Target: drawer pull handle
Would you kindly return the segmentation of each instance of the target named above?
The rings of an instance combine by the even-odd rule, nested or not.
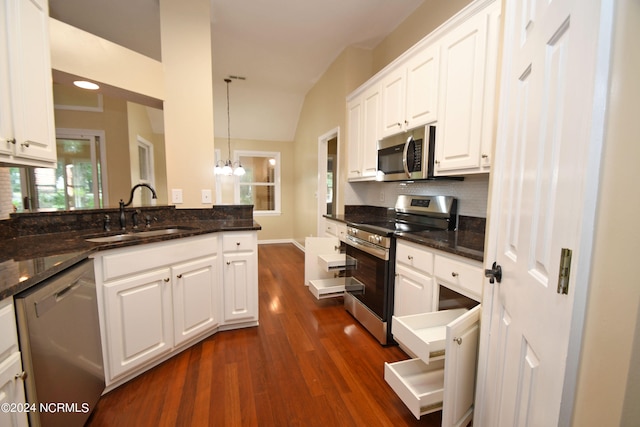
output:
[[[28,375],[26,371],[22,371],[21,373],[15,374],[14,379],[17,380],[19,379],[24,381],[27,377]]]
[[[177,277],[179,279],[180,279],[184,276],[182,274],[178,274]]]
[[[162,280],[164,280],[164,282],[168,283],[170,280],[170,278],[166,278]]]
[[[452,277],[458,277],[458,273],[457,272],[453,272],[451,273]]]
[[[454,340],[453,341],[457,343],[459,345],[463,344],[462,343],[462,338],[460,337],[456,337],[452,339]]]

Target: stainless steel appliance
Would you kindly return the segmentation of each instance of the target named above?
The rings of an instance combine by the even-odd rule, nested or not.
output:
[[[397,198],[394,217],[382,220],[349,223],[347,228],[346,247],[347,265],[344,300],[345,308],[383,345],[393,343],[390,325],[393,309],[393,288],[395,260],[396,232],[406,232],[430,230],[454,230],[457,226],[457,202],[455,198],[446,196],[412,196],[402,195]]]
[[[434,177],[435,135],[436,127],[432,125],[425,126],[378,141],[378,154],[377,179],[383,181],[414,180],[429,179]]]
[[[96,295],[93,260],[86,260],[15,297],[20,343],[24,368],[27,375],[25,383],[27,402],[37,410],[29,412],[30,426],[63,426],[68,427],[84,425],[105,387],[103,363]]]

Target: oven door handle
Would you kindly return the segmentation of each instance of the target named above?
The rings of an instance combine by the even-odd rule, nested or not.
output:
[[[345,243],[353,247],[376,257],[383,260],[388,261],[389,259],[389,250],[370,243],[360,239],[355,238],[347,234]]]

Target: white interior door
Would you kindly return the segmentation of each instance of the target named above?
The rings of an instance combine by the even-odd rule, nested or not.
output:
[[[495,261],[503,268],[502,282],[485,286],[482,346],[480,356],[479,387],[475,426],[556,426],[559,421],[570,338],[576,285],[587,286],[576,282],[576,275],[591,253],[583,244],[586,234],[581,219],[594,209],[590,199],[595,197],[597,189],[584,185],[587,174],[597,174],[597,170],[586,170],[591,149],[602,141],[594,141],[594,116],[604,114],[593,107],[598,103],[593,92],[600,78],[596,73],[601,48],[598,44],[601,35],[599,1],[554,0],[550,1],[506,1],[502,92],[495,168],[492,184],[487,265]],[[564,270],[568,289],[558,290],[563,248],[571,250],[573,255]]]

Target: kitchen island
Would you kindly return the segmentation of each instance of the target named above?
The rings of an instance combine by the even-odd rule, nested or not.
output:
[[[112,242],[89,242],[86,238],[115,235],[123,232],[115,226],[118,209],[15,214],[8,220],[0,221],[0,300],[23,291],[101,251],[118,248],[225,231],[260,230],[261,226],[253,220],[253,206],[215,206],[211,209],[176,209],[172,206],[138,208],[140,217],[151,217],[151,225],[148,230],[160,230],[178,226],[180,232]],[[108,215],[112,230],[105,231],[105,219]],[[146,231],[145,225],[140,225],[138,231]],[[128,218],[136,210],[127,211]],[[130,224],[125,232],[132,232]]]

